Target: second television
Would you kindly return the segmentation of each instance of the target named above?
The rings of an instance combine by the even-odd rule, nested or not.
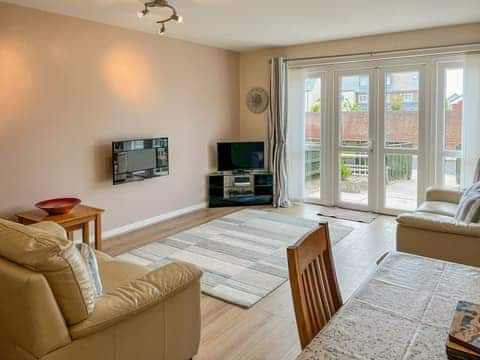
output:
[[[218,171],[233,171],[256,170],[263,170],[265,165],[264,161],[265,149],[264,142],[219,142],[217,145],[218,167]]]

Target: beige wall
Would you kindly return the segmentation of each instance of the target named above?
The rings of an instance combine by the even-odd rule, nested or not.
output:
[[[238,138],[239,90],[238,68],[240,59],[237,53],[122,29],[0,3],[0,217],[11,217],[15,212],[31,208],[36,201],[57,196],[78,196],[86,203],[106,209],[104,229],[109,229],[206,201],[206,174],[215,164],[213,146],[217,139]],[[146,138],[167,135],[170,140],[171,176],[117,186],[111,185],[111,140]]]
[[[279,56],[294,58],[335,55],[373,51],[383,51],[412,48],[475,42],[480,42],[480,23],[464,25],[380,35],[361,37],[357,38],[278,48],[267,49],[258,51],[242,53],[240,59],[240,133],[241,139],[254,139],[259,140],[266,139],[267,133],[267,113],[256,115],[248,111],[245,100],[247,93],[252,87],[261,86],[268,90],[268,58]]]

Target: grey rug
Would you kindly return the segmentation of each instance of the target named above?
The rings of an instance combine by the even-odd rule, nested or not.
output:
[[[370,223],[374,221],[378,216],[375,214],[369,212],[349,210],[336,207],[332,207],[320,206],[320,210],[318,214],[320,216],[330,217],[347,220],[365,223]]]
[[[246,209],[152,243],[119,256],[123,260],[138,263],[155,269],[174,261],[183,261],[195,264],[205,272],[201,281],[202,291],[207,294],[246,308],[250,307],[288,280],[288,266],[286,256],[286,248],[318,225],[318,221],[287,216],[271,212]],[[331,241],[335,244],[352,232],[353,228],[337,224],[329,224]]]

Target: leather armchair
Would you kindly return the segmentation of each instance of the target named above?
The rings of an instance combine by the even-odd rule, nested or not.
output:
[[[397,250],[469,265],[480,266],[480,224],[467,224],[459,222],[454,218],[458,205],[463,194],[463,190],[457,188],[437,187],[430,187],[426,193],[426,201],[414,212],[399,215],[397,219]]]
[[[174,263],[152,271],[145,267],[117,260],[103,253],[97,252],[97,259],[104,288],[104,295],[96,299],[94,310],[86,320],[69,327],[66,323],[48,283],[43,275],[0,257],[0,283],[2,287],[0,294],[0,358],[8,360],[31,360],[35,359],[50,360],[78,360],[82,359],[101,360],[148,360],[152,359],[185,360],[192,358],[197,352],[200,338],[200,271],[192,265],[184,263]],[[41,223],[33,226],[66,238],[64,230],[54,223]]]

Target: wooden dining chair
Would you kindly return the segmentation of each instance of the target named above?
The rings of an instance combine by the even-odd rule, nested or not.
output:
[[[292,246],[288,247],[287,252],[290,281],[293,301],[297,325],[302,349],[306,347],[311,341],[329,321],[342,305],[342,300],[337,282],[332,253],[332,248],[329,235],[328,224],[321,224],[318,228],[305,236]]]

